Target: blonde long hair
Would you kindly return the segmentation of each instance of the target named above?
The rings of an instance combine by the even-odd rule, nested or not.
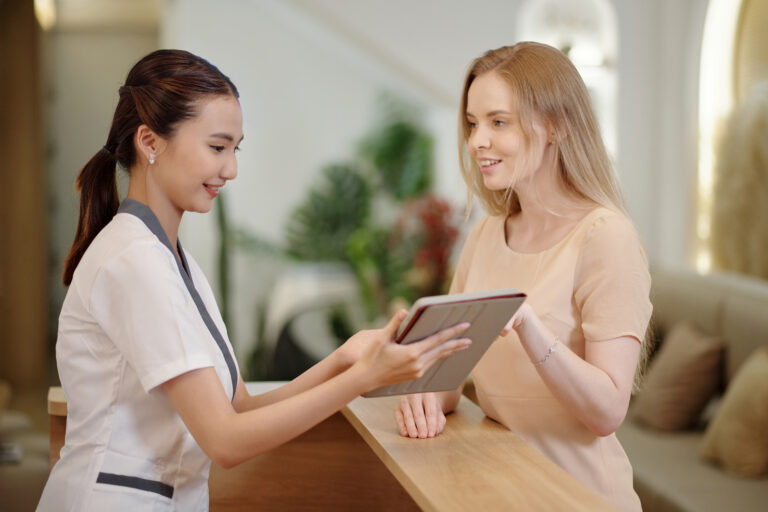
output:
[[[577,197],[618,212],[629,219],[618,180],[602,140],[586,87],[576,68],[562,52],[548,45],[532,42],[522,42],[488,51],[471,64],[464,83],[459,116],[459,154],[462,173],[468,188],[468,214],[476,193],[489,214],[505,216],[520,211],[520,205],[514,190],[490,190],[484,186],[482,174],[477,164],[470,156],[467,143],[470,133],[466,113],[469,87],[477,77],[493,71],[508,83],[517,102],[516,106],[528,153],[521,158],[522,165],[537,161],[533,152],[542,147],[541,141],[536,140],[533,122],[542,122],[555,131],[554,146],[559,175],[562,185]],[[633,385],[635,391],[639,389],[652,345],[648,328],[643,341]]]
[[[489,214],[504,216],[519,211],[520,206],[514,190],[494,191],[486,188],[477,163],[470,157],[467,143],[470,131],[466,116],[468,90],[475,79],[484,74],[493,71],[508,83],[516,99],[519,118],[526,144],[530,152],[536,148],[533,124],[537,118],[552,126],[555,132],[555,156],[563,186],[577,196],[626,215],[625,205],[618,181],[600,135],[597,121],[591,107],[587,89],[576,68],[562,52],[548,45],[532,42],[522,42],[488,51],[471,64],[464,83],[459,116],[459,157],[463,177],[468,187],[468,210],[476,194]],[[522,161],[536,160],[530,157]]]

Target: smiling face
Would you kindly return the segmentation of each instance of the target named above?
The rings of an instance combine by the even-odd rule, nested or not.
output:
[[[546,131],[541,123],[533,122],[533,133],[528,141],[520,121],[516,98],[509,84],[495,72],[489,72],[475,78],[467,92],[466,122],[468,127],[467,148],[482,174],[484,186],[490,190],[506,190],[532,176],[541,165],[546,139]]]
[[[163,203],[180,214],[185,211],[208,212],[212,206],[212,202],[226,182],[237,177],[237,165],[236,152],[242,139],[242,115],[239,101],[232,96],[213,96],[202,100],[198,108],[198,115],[179,124],[173,134],[158,152],[155,163],[150,166],[150,174]]]

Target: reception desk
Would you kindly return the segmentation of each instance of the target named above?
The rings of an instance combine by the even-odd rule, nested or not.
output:
[[[297,439],[228,471],[212,465],[209,485],[212,511],[291,510],[363,510],[367,512],[390,510],[464,511],[468,510],[541,511],[607,511],[612,509],[606,502],[505,428],[487,418],[475,404],[463,397],[456,411],[448,416],[445,431],[433,439],[410,439],[399,436],[392,411],[399,397],[369,399],[359,398]],[[66,422],[66,402],[60,388],[52,388],[49,394],[49,411],[51,422],[51,463],[55,462],[63,442]],[[250,393],[264,392],[279,383],[248,383]]]

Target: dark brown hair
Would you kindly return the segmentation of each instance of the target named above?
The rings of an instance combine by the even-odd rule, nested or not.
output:
[[[119,98],[106,143],[85,165],[79,173],[76,184],[81,194],[79,219],[75,238],[65,262],[63,281],[67,286],[71,283],[74,271],[86,250],[95,237],[117,212],[119,201],[116,182],[116,166],[121,166],[127,173],[136,160],[133,138],[136,131],[143,123],[160,136],[167,138],[172,136],[179,123],[196,116],[198,103],[201,98],[212,95],[229,95],[239,98],[237,88],[219,69],[204,59],[188,52],[180,50],[157,50],[140,59],[129,72],[124,85],[119,88]]]

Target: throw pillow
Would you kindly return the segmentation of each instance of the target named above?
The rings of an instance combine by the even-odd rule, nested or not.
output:
[[[721,406],[705,433],[700,452],[704,459],[721,463],[725,469],[740,476],[754,477],[768,473],[768,347],[763,347],[754,351],[738,370],[728,387]]]
[[[724,342],[720,338],[704,334],[691,324],[683,322],[674,326],[667,335],[650,365],[644,385],[636,399],[633,407],[632,418],[654,428],[670,431],[689,428],[695,425],[704,407],[721,386]]]

